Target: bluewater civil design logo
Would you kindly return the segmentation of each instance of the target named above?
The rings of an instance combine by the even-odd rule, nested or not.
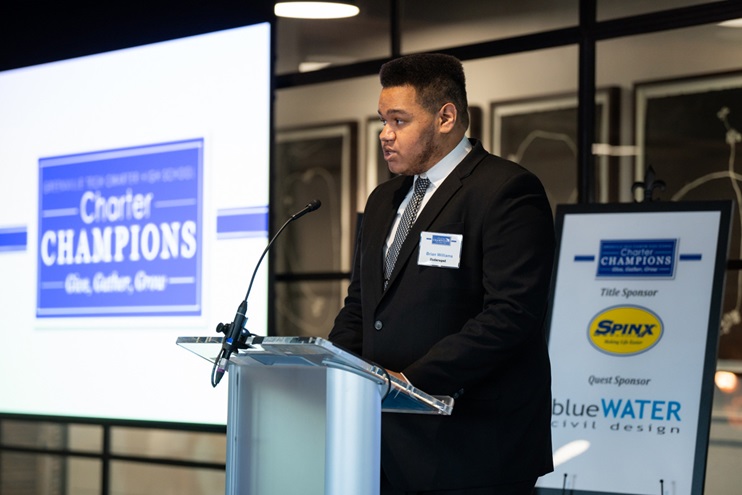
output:
[[[202,190],[204,140],[200,138],[135,147],[39,159],[39,188],[37,317],[176,315],[199,315],[201,310]]]

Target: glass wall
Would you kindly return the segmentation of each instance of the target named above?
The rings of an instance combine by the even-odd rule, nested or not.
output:
[[[643,179],[649,160],[666,189],[655,189],[655,198],[664,200],[733,198],[738,206],[742,201],[737,184],[742,175],[734,166],[739,162],[742,95],[736,95],[742,80],[742,31],[713,24],[669,30],[672,21],[668,19],[660,32],[596,41],[595,74],[595,198],[600,202],[634,202],[633,183]],[[558,48],[465,60],[472,116],[471,136],[481,139],[489,150],[517,160],[541,177],[554,204],[576,202],[577,156],[576,146],[579,49],[576,44]],[[276,108],[276,127],[297,129],[340,122],[356,122],[358,140],[356,181],[352,186],[357,199],[355,211],[362,211],[366,195],[385,176],[384,164],[378,162],[378,125],[374,116],[379,88],[375,75],[278,90]],[[742,450],[742,386],[738,385],[742,369],[742,322],[740,312],[742,273],[733,267],[728,272],[719,350],[718,379],[715,389],[706,481],[706,493],[733,495],[742,483],[742,473],[735,465]],[[466,8],[442,15],[434,1],[426,13],[413,8],[414,1],[401,3],[401,53],[436,50],[578,25],[577,2],[544,2],[515,21],[494,6],[482,7],[479,19],[467,18]],[[599,0],[596,5],[598,22],[686,7],[702,8],[708,1],[679,0],[614,2]],[[703,121],[695,113],[694,101],[684,101],[690,91],[698,100],[724,98],[723,105],[714,106]],[[741,259],[739,214],[735,214],[730,259]],[[685,133],[695,128],[705,131],[697,136]],[[306,328],[323,336],[326,329]],[[306,308],[295,313],[310,318]],[[627,20],[626,31],[634,28]],[[288,297],[281,304],[291,304]]]
[[[459,2],[454,5],[448,0],[408,0],[401,2],[402,53],[410,53],[438,50],[451,47],[485,42],[575,26],[578,22],[578,0],[523,0],[515,2]]]
[[[692,6],[711,3],[715,0],[654,0],[650,2],[643,0],[625,0],[618,2],[614,0],[597,0],[597,16],[599,21],[652,13],[670,9]]]
[[[622,183],[621,197],[625,200],[633,199],[630,187],[632,183],[643,179],[650,167],[665,187],[654,190],[654,198],[665,201],[685,201],[731,199],[735,201],[729,259],[742,259],[742,246],[740,242],[740,183],[742,168],[739,151],[742,118],[742,30],[714,24],[615,39],[597,43],[597,86],[618,86],[623,96],[621,111],[621,142],[627,152],[621,157]],[[712,419],[706,485],[706,493],[733,494],[742,484],[742,473],[734,465],[739,459],[742,442],[742,388],[738,383],[742,367],[742,271],[732,267],[727,273],[723,304],[723,313],[718,354],[719,361]]]
[[[355,215],[363,211],[367,195],[381,181],[389,177],[387,168],[379,156],[377,105],[380,87],[376,76],[294,88],[278,92],[276,103],[276,171],[285,176],[277,178],[275,194],[299,209],[311,196],[328,197],[332,200],[307,219],[307,225],[292,225],[289,242],[285,236],[276,246],[277,270],[276,328],[279,335],[308,335],[327,336],[345,295],[355,236]],[[472,119],[469,135],[508,155],[520,153],[521,162],[543,178],[554,202],[576,202],[577,47],[558,48],[465,62]],[[340,281],[287,280],[279,276],[288,273],[299,276],[308,272],[331,272],[328,267],[347,275]],[[554,119],[547,129],[540,129],[530,116],[539,111],[550,113]],[[509,115],[510,121],[493,123],[492,106],[499,110],[520,112],[519,116]],[[338,187],[347,183],[347,194],[327,194],[331,187]],[[303,247],[321,245],[331,239],[332,243],[324,248],[307,250]],[[344,160],[341,156],[351,143],[352,156]],[[288,209],[275,218],[277,226],[288,214]],[[291,245],[308,254],[290,253]],[[544,150],[559,149],[558,158],[549,152]],[[305,195],[301,201],[293,201],[297,194]],[[498,136],[508,136],[504,146]],[[563,180],[566,175],[574,178],[571,182]]]
[[[322,20],[306,19],[278,18],[276,23],[277,45],[276,72],[280,74],[311,71],[334,65],[345,65],[365,60],[389,57],[392,53],[389,39],[390,21],[390,2],[374,0],[362,0],[358,2],[360,9],[358,17]]]
[[[396,9],[400,29],[399,50],[403,53],[431,51],[576,26],[578,22],[578,0],[524,0],[517,2],[460,2],[454,5],[445,0],[403,0],[395,1],[359,0],[360,15],[352,18],[327,20],[301,20],[282,18],[277,19],[277,74],[316,70],[330,66],[344,65],[389,57],[392,53],[391,28],[392,10]]]
[[[0,495],[96,495],[104,492],[124,494],[162,494],[195,495],[224,493],[225,480],[226,438],[223,433],[208,433],[146,428],[110,427],[110,442],[104,451],[104,427],[99,425],[7,420],[2,420],[0,435],[4,446],[13,450],[0,452]],[[104,472],[108,478],[104,489]],[[108,469],[104,470],[104,464],[109,462]]]
[[[625,96],[626,103],[622,108],[622,143],[633,146],[634,154],[623,157],[623,197],[631,198],[629,187],[634,180],[642,180],[650,166],[665,185],[663,190],[656,190],[656,199],[673,201],[733,199],[738,209],[742,203],[738,185],[742,172],[742,161],[739,154],[739,135],[742,123],[742,30],[711,25],[617,39],[598,44],[597,61],[598,84],[618,86]],[[735,270],[728,273],[724,307],[724,315],[719,355],[720,359],[742,359],[742,272]],[[738,210],[733,213],[732,238],[729,255],[730,259],[742,259],[742,246],[740,242],[740,215]]]

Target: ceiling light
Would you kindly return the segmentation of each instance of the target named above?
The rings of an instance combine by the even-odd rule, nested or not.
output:
[[[282,17],[312,19],[330,19],[350,17],[357,15],[360,11],[359,8],[348,1],[339,2],[329,1],[306,2],[300,1],[287,1],[276,3],[274,9],[275,16]]]

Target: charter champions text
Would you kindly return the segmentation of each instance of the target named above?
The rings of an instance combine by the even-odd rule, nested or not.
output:
[[[99,226],[91,225],[119,222],[145,221],[152,215],[153,193],[135,194],[128,188],[126,193],[120,196],[104,197],[97,191],[87,191],[82,194],[79,207],[80,219],[90,228],[48,230],[43,233],[40,243],[40,255],[42,263],[47,266],[58,265],[75,265],[146,260],[183,258],[190,259],[197,254],[197,224],[191,220],[156,223],[152,222]]]

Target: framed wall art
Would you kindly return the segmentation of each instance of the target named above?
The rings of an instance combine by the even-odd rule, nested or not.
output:
[[[315,198],[322,202],[320,209],[291,224],[273,246],[276,274],[275,335],[307,335],[326,336],[341,305],[347,285],[347,274],[351,267],[356,217],[357,163],[357,123],[343,122],[305,128],[278,130],[276,136],[273,184],[272,219],[274,232],[290,217]]]
[[[742,245],[740,241],[742,196],[742,135],[742,71],[688,77],[679,79],[641,82],[634,85],[636,145],[639,151],[636,164],[636,178],[642,178],[650,166],[654,171],[657,179],[664,183],[664,190],[656,195],[666,201],[692,201],[730,199],[734,200],[729,255],[732,265],[738,267],[742,258]],[[727,275],[720,343],[719,358],[742,360],[742,271],[735,269]]]
[[[366,166],[365,171],[366,197],[379,184],[391,178],[391,174],[381,152],[380,137],[380,133],[383,128],[383,124],[377,115],[376,117],[369,117],[366,122],[365,143],[365,158]]]
[[[559,204],[572,204],[577,202],[577,169],[578,165],[577,144],[578,99],[575,92],[540,97],[491,103],[491,144],[493,153],[521,164],[538,176],[544,185],[553,209]],[[596,90],[596,115],[595,130],[596,142],[614,145],[618,143],[619,105],[620,89],[612,87]],[[614,157],[601,155],[596,157],[597,200],[602,203],[613,201],[618,197],[617,168]]]

